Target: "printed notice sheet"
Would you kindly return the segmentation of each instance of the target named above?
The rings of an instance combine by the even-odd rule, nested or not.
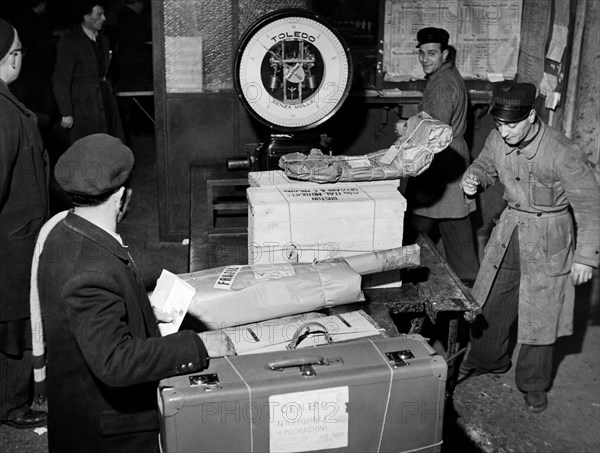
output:
[[[520,43],[522,0],[508,0],[501,2],[494,0],[452,0],[441,2],[437,0],[386,0],[385,7],[384,43],[383,66],[386,81],[397,82],[424,78],[424,74],[418,60],[416,34],[422,28],[428,27],[445,28],[450,35],[450,45],[456,48],[456,66],[464,78],[488,78],[488,74],[502,74],[504,78],[513,79],[517,72],[518,51]]]
[[[524,6],[522,16],[522,21],[524,25],[521,37],[522,41],[519,58],[518,67],[519,80],[523,82],[527,82],[535,84],[539,86],[542,80],[544,71],[544,52],[549,30],[551,8],[549,8],[547,0],[528,0]]]
[[[166,89],[167,93],[199,93],[203,91],[202,38],[197,36],[191,37],[185,37],[165,36],[165,63]]]

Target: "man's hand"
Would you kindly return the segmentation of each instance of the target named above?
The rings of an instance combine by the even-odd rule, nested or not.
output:
[[[170,313],[166,312],[165,312],[154,306],[152,306],[155,317],[157,321],[157,323],[170,323],[174,320]]]
[[[478,187],[480,183],[479,179],[470,171],[467,171],[463,176],[461,183],[462,189],[466,195],[471,196],[476,195]]]
[[[585,264],[579,263],[572,263],[571,270],[571,276],[573,284],[577,286],[578,285],[588,282],[592,278],[593,274],[593,267]]]
[[[207,331],[198,334],[202,340],[207,350],[209,357],[213,358],[236,354],[235,348],[229,336],[221,331]]]
[[[74,122],[74,118],[71,116],[63,116],[61,119],[61,127],[68,129],[72,128]]]
[[[399,120],[395,125],[395,131],[398,137],[404,136],[403,135],[406,124],[406,121],[404,120]]]

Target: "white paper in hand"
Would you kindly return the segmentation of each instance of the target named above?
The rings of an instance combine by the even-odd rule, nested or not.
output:
[[[157,282],[155,289],[150,297],[151,305],[169,314],[173,317],[173,321],[168,323],[159,323],[158,326],[162,336],[165,336],[177,332],[189,307],[190,303],[196,292],[195,288],[174,274],[164,269],[163,270]]]

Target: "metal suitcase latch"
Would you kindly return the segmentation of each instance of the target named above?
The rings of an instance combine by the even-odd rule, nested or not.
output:
[[[398,351],[388,352],[385,354],[388,359],[390,363],[393,367],[398,367],[410,365],[405,361],[414,358],[414,354],[409,350],[402,350]]]
[[[204,391],[208,392],[217,390],[223,388],[218,384],[220,383],[217,373],[207,374],[189,376],[190,386],[195,387],[202,386]]]

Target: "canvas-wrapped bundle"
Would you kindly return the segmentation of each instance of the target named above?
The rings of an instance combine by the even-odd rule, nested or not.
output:
[[[204,327],[211,330],[224,328],[317,310],[338,305],[363,301],[364,297],[361,288],[361,276],[345,263],[334,263],[325,262],[312,264],[284,264],[234,265],[200,271],[178,276],[196,289],[196,294],[192,300],[187,313],[203,323]]]
[[[290,153],[281,157],[279,164],[289,178],[320,183],[349,182],[386,180],[418,176],[429,168],[435,154],[443,150],[451,143],[453,136],[451,126],[433,118],[425,112],[421,112],[407,120],[399,129],[399,137],[390,148],[359,156],[349,156],[341,155],[335,156],[323,155],[320,150],[312,150],[309,155],[301,153]]]
[[[363,301],[364,297],[361,288],[361,276],[383,271],[417,266],[420,262],[420,250],[418,244],[370,253],[328,261],[313,263],[280,263],[253,265],[232,265],[185,274],[177,275],[196,290],[186,313],[201,322],[206,329],[214,330],[319,310],[330,307]]]

